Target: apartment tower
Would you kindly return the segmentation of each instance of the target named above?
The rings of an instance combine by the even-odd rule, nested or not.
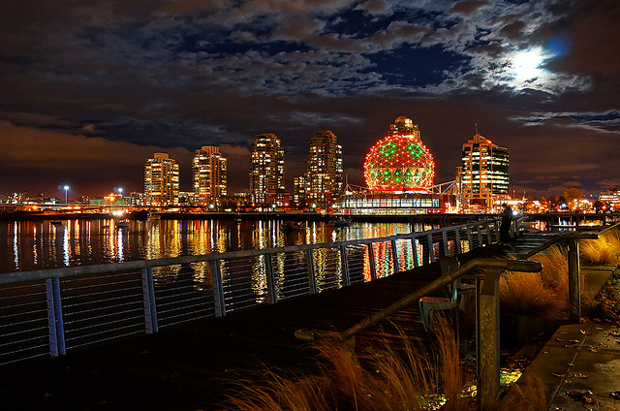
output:
[[[154,153],[154,158],[148,159],[145,167],[144,188],[145,205],[158,206],[169,206],[178,204],[179,184],[179,167],[175,160],[171,159],[168,153]]]
[[[306,190],[305,194],[307,205],[314,204],[318,207],[329,207],[339,200],[344,190],[344,179],[342,145],[337,144],[337,138],[335,134],[327,129],[316,133],[309,141],[309,148],[307,160],[307,171],[305,175]]]
[[[251,201],[257,205],[266,205],[275,204],[280,194],[284,192],[285,187],[284,180],[284,151],[281,145],[281,140],[273,134],[262,134],[257,136],[252,145],[251,152],[250,181],[250,190]]]
[[[227,195],[227,159],[219,152],[219,147],[211,146],[202,146],[201,149],[196,150],[192,163],[193,177],[193,185],[195,200],[197,205],[219,204],[221,197]]]

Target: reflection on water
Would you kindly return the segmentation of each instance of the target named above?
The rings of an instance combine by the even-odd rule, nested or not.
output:
[[[252,249],[265,249],[288,246],[382,237],[431,229],[430,226],[414,226],[404,223],[354,223],[345,229],[337,229],[322,222],[307,222],[305,229],[282,231],[280,220],[236,221],[203,220],[187,221],[171,220],[131,221],[128,227],[120,225],[113,219],[103,220],[26,221],[9,222],[0,220],[0,239],[6,243],[0,249],[0,272],[23,271],[37,269],[107,263],[120,263],[133,260],[154,259]],[[272,287],[278,297],[286,293],[287,281],[283,273],[292,265],[301,272],[306,269],[308,263],[305,251],[287,255],[283,253],[273,253],[268,266],[267,256],[252,257],[247,263],[251,268],[251,284],[248,291],[257,302],[265,301]],[[317,287],[319,291],[344,286],[346,279],[339,248],[322,248],[312,252]],[[212,289],[212,262],[192,263],[189,268],[176,265],[153,268],[153,274],[159,284],[167,283],[189,274],[199,289]],[[373,243],[374,260],[378,263],[377,278],[392,274],[395,268],[390,242]],[[411,254],[411,241],[397,240],[398,268],[404,270],[414,268],[414,263]],[[368,247],[356,251],[363,262],[365,280],[371,279]],[[220,266],[223,282],[230,281],[240,270],[222,262]],[[268,284],[269,269],[274,273],[272,285]],[[423,255],[419,249],[418,260]]]

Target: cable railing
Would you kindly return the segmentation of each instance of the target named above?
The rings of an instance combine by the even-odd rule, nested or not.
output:
[[[41,357],[64,355],[70,350],[97,345],[105,342],[137,335],[156,333],[161,329],[197,320],[224,316],[229,313],[254,307],[370,281],[434,262],[441,256],[452,256],[499,241],[499,225],[496,218],[433,230],[395,235],[388,237],[282,247],[269,249],[236,251],[150,260],[5,273],[0,274],[0,365]]]
[[[585,232],[569,232],[555,237],[525,254],[512,259],[499,259],[477,258],[441,276],[435,280],[382,310],[367,317],[345,330],[341,331],[301,328],[295,332],[295,338],[305,341],[313,341],[319,338],[333,338],[349,342],[350,346],[355,346],[353,342],[358,333],[374,326],[391,315],[419,302],[421,298],[444,288],[466,275],[475,273],[476,307],[476,372],[478,383],[478,398],[481,410],[486,411],[495,410],[498,404],[500,389],[500,350],[499,341],[500,319],[499,278],[503,271],[524,272],[540,272],[543,267],[539,262],[527,260],[531,257],[555,244],[568,244],[569,280],[569,297],[571,304],[571,320],[578,323],[581,318],[579,241],[596,239],[606,231],[620,227],[619,223],[598,230]],[[518,226],[524,219],[518,219],[511,227],[513,235],[517,234]]]

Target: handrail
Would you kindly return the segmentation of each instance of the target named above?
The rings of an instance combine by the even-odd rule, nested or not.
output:
[[[355,325],[344,331],[340,332],[327,330],[309,329],[298,329],[294,334],[297,339],[307,341],[313,341],[318,338],[327,337],[333,337],[345,340],[355,336],[358,333],[375,325],[380,321],[393,314],[417,302],[422,297],[440,289],[452,283],[457,279],[467,274],[476,269],[483,268],[489,269],[527,272],[538,272],[542,270],[542,266],[539,262],[523,260],[502,260],[486,258],[476,258],[462,265],[457,269],[445,274],[413,293],[405,297],[377,313],[370,315]]]
[[[615,224],[595,232],[573,232],[555,237],[536,248],[518,258],[523,260],[528,259],[555,244],[564,241],[568,242],[568,274],[569,278],[568,285],[569,297],[571,309],[570,315],[573,322],[578,323],[581,321],[581,293],[580,270],[580,259],[579,242],[582,240],[593,240],[598,239],[601,234],[609,230],[620,227],[620,223]]]
[[[599,235],[596,233],[583,233],[579,234],[573,233],[569,233],[557,236],[556,236],[544,243],[538,247],[525,254],[518,257],[518,259],[526,260],[555,244],[562,241],[569,240],[577,240],[594,239],[598,239]]]
[[[369,244],[377,242],[389,242],[401,239],[413,239],[424,236],[458,230],[474,225],[482,225],[496,223],[496,219],[488,219],[470,223],[443,227],[439,229],[403,234],[398,234],[386,237],[349,240],[335,242],[297,245],[264,249],[230,251],[222,253],[214,253],[199,255],[184,256],[159,259],[130,261],[118,263],[78,266],[0,273],[0,284],[8,284],[46,279],[54,277],[62,278],[87,275],[123,272],[176,264],[187,264],[201,262],[206,262],[236,258],[253,257],[269,254],[312,250],[324,248],[333,248],[350,245]]]
[[[11,348],[0,350],[0,365],[46,355],[59,356],[75,348],[141,333],[156,333],[163,328],[199,319],[225,316],[230,312],[267,304],[275,304],[282,300],[348,286],[434,262],[438,256],[460,253],[463,241],[471,249],[495,243],[500,238],[497,218],[483,220],[425,231],[381,237],[263,249],[245,250],[157,259],[0,273],[0,287],[7,297],[0,298],[0,317],[4,318],[3,327]],[[37,322],[37,329],[28,328],[33,321]],[[47,337],[49,344],[40,344]],[[32,338],[33,333],[40,337]]]
[[[480,268],[484,269],[484,282],[477,296],[477,307],[477,355],[478,395],[481,411],[490,411],[496,409],[500,386],[499,314],[499,278],[502,271],[508,270],[512,271],[537,272],[542,271],[542,266],[539,262],[523,260],[505,260],[482,258],[478,258],[469,261],[457,269],[444,275],[413,293],[377,313],[367,317],[352,327],[342,332],[318,330],[298,330],[294,333],[296,338],[307,341],[312,341],[319,337],[336,338],[344,341],[351,345],[355,335],[361,331],[373,326],[388,316],[418,301],[421,297],[449,284],[466,274]]]

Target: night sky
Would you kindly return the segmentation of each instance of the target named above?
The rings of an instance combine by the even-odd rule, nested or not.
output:
[[[436,159],[436,184],[453,180],[455,168],[460,165],[461,145],[474,135],[476,123],[481,134],[511,151],[511,189],[520,197],[558,196],[571,186],[591,195],[620,182],[620,0],[533,1],[297,0],[286,1],[166,0],[114,1],[27,0],[0,3],[0,194],[26,190],[30,195],[65,196],[59,185],[71,185],[69,197],[106,195],[118,186],[127,192],[143,190],[144,161],[158,151],[168,152],[181,166],[181,191],[191,190],[191,157],[202,145],[217,145],[229,160],[229,192],[238,192],[248,187],[249,149],[257,133],[276,133],[285,149],[287,191],[292,191],[292,178],[304,172],[308,141],[318,130],[332,130],[343,147],[345,169],[350,183],[364,186],[362,164],[372,145],[384,136],[396,117],[405,115],[419,125],[422,139]]]

